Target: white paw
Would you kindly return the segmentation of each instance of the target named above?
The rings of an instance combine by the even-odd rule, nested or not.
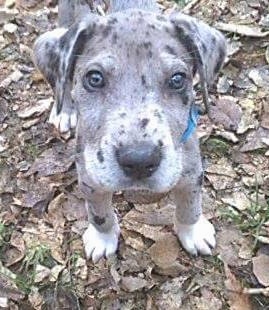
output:
[[[56,105],[54,105],[50,114],[49,120],[48,122],[52,124],[62,133],[64,133],[76,127],[77,121],[77,114],[75,110],[71,110],[70,113],[63,112],[63,111],[58,114],[56,112]]]
[[[84,233],[82,237],[87,258],[92,258],[93,262],[95,263],[104,256],[107,258],[110,255],[115,253],[117,249],[118,244],[118,240],[120,229],[118,223],[113,226],[112,230],[106,233],[99,232],[91,223],[88,227]]]
[[[202,215],[201,215],[199,219],[195,224],[191,225],[177,224],[176,228],[176,232],[181,243],[184,248],[188,252],[193,255],[198,255],[198,253],[205,255],[212,255],[211,249],[215,247],[216,243],[215,236],[215,230],[212,224]]]

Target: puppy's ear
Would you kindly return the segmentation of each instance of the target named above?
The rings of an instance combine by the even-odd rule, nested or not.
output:
[[[68,30],[64,28],[59,28],[41,35],[34,44],[34,62],[54,90],[56,98],[57,110],[57,115],[61,110],[65,99],[66,100],[71,100],[71,86],[73,73],[77,57],[82,51],[85,43],[92,35],[96,25],[95,16],[89,16],[88,18],[78,23],[73,24]]]
[[[208,107],[208,90],[207,86],[212,84],[216,75],[222,67],[226,54],[226,41],[224,36],[217,30],[194,18],[180,13],[171,15],[171,21],[176,29],[177,34],[180,41],[189,53],[193,60],[194,71],[199,73],[204,103],[207,111]]]

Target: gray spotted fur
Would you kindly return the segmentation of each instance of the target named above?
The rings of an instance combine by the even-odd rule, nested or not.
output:
[[[77,142],[77,166],[79,185],[87,203],[90,220],[99,231],[108,231],[115,223],[116,218],[111,207],[112,193],[120,190],[133,191],[138,194],[142,191],[152,194],[170,192],[176,205],[175,223],[194,224],[201,214],[201,183],[202,167],[198,139],[194,133],[186,143],[180,143],[180,138],[187,125],[190,108],[194,99],[193,78],[197,71],[206,84],[211,84],[223,63],[226,51],[225,40],[221,33],[196,19],[177,12],[171,16],[165,16],[157,13],[155,1],[125,1],[113,0],[109,15],[105,17],[98,16],[90,12],[85,1],[78,1],[76,5],[70,0],[59,0],[60,26],[69,28],[60,38],[50,33],[43,34],[37,41],[34,47],[36,64],[54,89],[59,113],[76,109],[78,116],[78,122],[76,130]],[[144,141],[149,141],[157,145],[161,140],[162,146],[162,160],[159,168],[149,179],[134,180],[124,175],[116,161],[114,149],[120,145],[133,144]],[[87,71],[98,67],[104,71],[107,78],[107,86],[101,90],[90,92],[83,87],[83,77]],[[179,94],[168,89],[166,83],[169,77],[178,71],[186,73],[187,85],[184,92]],[[146,126],[140,126],[145,117],[148,121]]]

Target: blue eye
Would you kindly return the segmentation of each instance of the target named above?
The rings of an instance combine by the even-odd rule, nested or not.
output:
[[[87,72],[85,76],[84,77],[83,84],[86,89],[99,88],[101,88],[105,86],[105,83],[104,78],[101,72],[96,70],[92,70],[92,71]]]
[[[185,73],[176,73],[169,79],[168,84],[171,89],[180,90],[182,90],[185,86],[185,80],[186,76]]]

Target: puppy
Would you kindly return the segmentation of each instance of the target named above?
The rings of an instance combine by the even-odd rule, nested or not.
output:
[[[201,254],[210,255],[215,245],[215,232],[212,224],[203,217],[201,205],[201,190],[203,174],[198,140],[194,132],[197,119],[197,111],[194,104],[193,78],[198,73],[205,104],[207,104],[207,85],[212,83],[216,75],[222,66],[226,52],[225,38],[221,33],[202,22],[180,13],[167,16],[159,14],[155,2],[150,0],[130,1],[117,0],[111,1],[109,14],[105,17],[91,13],[85,0],[76,1],[62,0],[59,4],[60,23],[61,27],[40,36],[34,46],[35,62],[54,90],[56,102],[51,113],[50,119],[62,132],[76,126],[77,154],[76,162],[79,186],[85,197],[85,202],[89,217],[89,225],[83,236],[83,240],[87,257],[96,262],[102,257],[114,253],[117,249],[120,230],[117,218],[111,206],[113,191],[131,191],[135,194],[151,197],[169,192],[176,206],[174,221],[175,232],[186,251],[194,255]]]

